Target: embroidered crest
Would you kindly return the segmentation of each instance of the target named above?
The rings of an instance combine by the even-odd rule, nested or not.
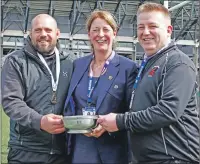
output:
[[[159,66],[154,66],[150,71],[148,74],[148,77],[153,77],[156,71],[158,70]]]
[[[117,89],[118,89],[118,85],[114,85],[114,88]]]
[[[111,76],[109,76],[108,79],[111,80],[114,78]]]

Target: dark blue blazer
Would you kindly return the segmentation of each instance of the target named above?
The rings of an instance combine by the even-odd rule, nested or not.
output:
[[[97,99],[96,106],[96,115],[102,115],[107,114],[112,112],[115,113],[123,113],[129,110],[128,108],[134,81],[137,75],[137,71],[138,71],[137,67],[135,63],[129,59],[122,56],[116,54],[108,66],[106,73],[100,77],[98,84],[102,86],[102,88]],[[100,137],[96,139],[96,144],[98,152],[99,150],[99,155],[103,163],[127,163],[128,160],[127,133],[126,131],[121,131],[110,134],[106,132]],[[89,66],[92,59],[92,55],[80,58],[74,61],[74,70],[70,84],[68,95],[66,100],[65,105],[64,115],[73,115],[69,104],[69,100],[73,93],[76,87],[86,71],[87,71]],[[79,157],[81,162],[85,161],[85,157],[82,157],[80,153]],[[94,150],[86,150],[89,152]],[[87,158],[93,158],[88,156]],[[68,143],[69,145],[74,144]],[[73,153],[73,147],[72,150]]]

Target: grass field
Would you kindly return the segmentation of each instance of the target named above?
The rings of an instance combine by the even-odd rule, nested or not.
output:
[[[0,107],[1,117],[2,115],[1,122],[1,164],[6,164],[7,162],[7,158],[8,148],[7,146],[9,138],[9,119],[2,110]]]

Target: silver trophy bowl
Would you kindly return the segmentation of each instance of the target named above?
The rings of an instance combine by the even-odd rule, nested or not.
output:
[[[64,121],[64,125],[67,130],[67,133],[76,133],[74,134],[81,133],[89,133],[93,131],[91,130],[97,126],[97,122],[98,116],[96,115],[77,115],[75,116],[64,116],[63,121]]]

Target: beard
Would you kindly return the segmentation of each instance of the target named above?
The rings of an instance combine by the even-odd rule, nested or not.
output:
[[[36,44],[35,47],[38,52],[45,55],[48,55],[54,52],[55,45],[54,47],[54,45],[44,46],[46,47],[42,46],[38,45],[40,44]]]
[[[44,45],[38,42],[36,42],[32,41],[32,44],[35,49],[41,54],[45,55],[49,55],[53,53],[56,46],[56,41],[54,42],[48,42]]]

